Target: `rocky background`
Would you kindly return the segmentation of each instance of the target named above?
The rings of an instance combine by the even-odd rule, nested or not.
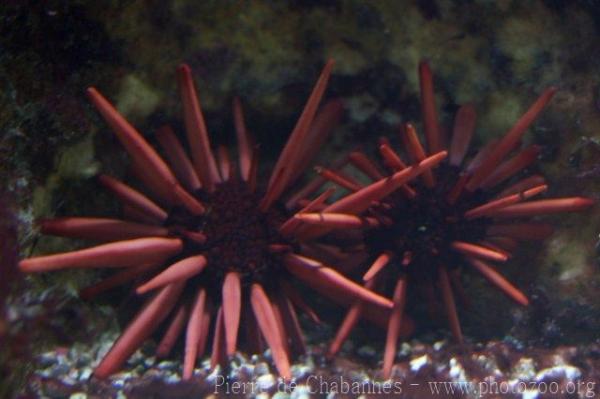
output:
[[[178,63],[188,62],[194,71],[212,137],[216,143],[232,141],[231,98],[239,94],[245,105],[248,124],[267,158],[273,161],[287,137],[319,71],[329,57],[337,61],[327,96],[342,98],[346,105],[345,119],[321,154],[322,160],[360,144],[370,150],[379,135],[396,136],[399,122],[420,120],[417,63],[428,58],[435,74],[437,101],[442,119],[450,122],[458,104],[473,102],[479,114],[477,142],[503,134],[547,85],[557,85],[560,90],[526,138],[544,147],[539,169],[549,179],[552,195],[580,194],[600,199],[600,2],[595,0],[497,1],[356,1],[352,0],[244,1],[8,1],[0,6],[0,298],[5,305],[0,318],[0,396],[36,397],[42,392],[49,396],[46,380],[59,379],[68,387],[54,393],[59,398],[80,390],[99,397],[115,395],[127,385],[100,390],[87,387],[84,369],[94,362],[94,352],[111,340],[118,329],[119,309],[101,302],[87,303],[77,298],[77,289],[94,280],[94,272],[70,272],[22,277],[13,271],[17,256],[70,250],[81,243],[38,236],[34,224],[36,218],[57,215],[116,215],[118,206],[91,178],[100,171],[123,175],[128,163],[121,148],[85,98],[85,87],[96,85],[152,142],[155,129],[166,121],[181,126],[174,72]],[[553,218],[558,231],[549,241],[523,249],[507,266],[506,273],[533,298],[531,307],[519,310],[475,279],[465,281],[475,306],[461,315],[466,335],[475,346],[506,345],[525,356],[536,350],[549,354],[566,345],[592,358],[600,327],[598,240],[600,212],[598,205],[589,214]],[[358,333],[339,372],[375,374],[382,347],[380,335]],[[421,353],[407,352],[398,359],[407,366],[446,338],[446,330],[424,328],[408,346],[426,345]],[[331,337],[331,326],[311,332],[317,360],[320,345]],[[584,376],[593,376],[593,363],[579,367]],[[448,362],[429,355],[429,362]],[[73,381],[63,380],[74,369]],[[68,364],[57,372],[51,367]]]

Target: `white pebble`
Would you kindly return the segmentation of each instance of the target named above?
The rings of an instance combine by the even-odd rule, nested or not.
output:
[[[265,362],[260,362],[259,364],[258,362],[254,368],[254,375],[265,375],[270,373],[270,370],[268,364]]]
[[[574,381],[580,378],[582,374],[580,370],[574,366],[566,365],[556,366],[549,368],[543,369],[536,375],[535,380],[538,382],[540,382],[547,379],[551,380],[555,380],[566,379],[570,381]]]
[[[303,379],[311,374],[313,370],[314,369],[306,365],[293,365],[291,369],[292,373],[292,377],[297,380]]]
[[[310,399],[311,388],[309,386],[305,385],[297,385],[291,394],[290,399]]]
[[[522,399],[538,399],[539,396],[539,392],[536,390],[525,390],[522,394]]]
[[[449,372],[449,376],[455,380],[456,381],[462,382],[463,381],[467,381],[465,370],[461,364],[460,364],[456,358],[451,358],[449,362],[450,369]]]
[[[260,392],[265,392],[269,391],[275,386],[276,382],[275,377],[271,374],[264,374],[266,375],[262,375],[256,379],[257,387]]]
[[[416,372],[417,372],[423,367],[429,364],[430,363],[430,359],[428,355],[426,354],[422,356],[421,356],[410,361],[410,365],[411,371]]]
[[[519,380],[524,381],[530,381],[534,378],[536,374],[536,370],[534,361],[530,358],[524,357],[525,358],[520,358],[518,362],[513,366],[512,373],[513,377]]]

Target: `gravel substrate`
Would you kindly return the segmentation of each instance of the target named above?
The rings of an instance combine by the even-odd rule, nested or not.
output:
[[[92,371],[101,356],[108,350],[110,340],[108,336],[106,341],[92,351],[85,347],[61,348],[42,354],[37,358],[37,366],[22,397],[75,398],[196,398],[206,397],[313,398],[366,398],[395,397],[418,398],[521,398],[525,399],[562,398],[594,398],[600,390],[600,345],[595,344],[582,347],[526,348],[514,343],[492,341],[485,344],[467,344],[461,347],[443,341],[427,344],[414,340],[400,346],[392,380],[384,381],[378,379],[377,359],[382,355],[376,348],[365,346],[357,348],[355,358],[344,353],[330,362],[325,358],[322,347],[311,347],[308,355],[297,360],[293,367],[293,381],[286,383],[278,379],[271,364],[269,350],[260,356],[245,357],[239,354],[232,359],[227,369],[210,370],[208,359],[200,363],[191,381],[180,381],[181,365],[179,361],[158,359],[144,355],[150,349],[139,351],[128,361],[126,369],[107,380],[100,381],[92,377]]]

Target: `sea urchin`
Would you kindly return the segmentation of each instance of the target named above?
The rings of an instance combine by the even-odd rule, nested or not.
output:
[[[358,204],[347,206],[356,193],[349,195],[317,212],[299,214],[295,217],[307,224],[299,234],[302,239],[314,239],[336,229],[356,228],[364,231],[364,251],[356,255],[371,258],[370,266],[362,278],[370,290],[378,287],[385,292],[393,292],[394,307],[388,320],[383,369],[384,378],[390,376],[409,286],[420,291],[429,303],[430,313],[436,314],[438,296],[442,301],[451,331],[458,342],[463,342],[454,296],[464,297],[459,274],[463,266],[475,270],[506,295],[521,305],[528,305],[527,297],[496,271],[488,262],[506,262],[519,241],[544,239],[552,233],[552,225],[528,219],[541,215],[584,210],[593,204],[591,199],[578,197],[554,199],[528,200],[543,193],[547,188],[544,178],[538,175],[526,176],[523,171],[536,160],[540,149],[535,145],[520,149],[523,135],[555,93],[555,88],[548,88],[504,136],[485,145],[471,160],[465,168],[461,168],[476,126],[476,115],[473,105],[461,106],[455,118],[452,137],[448,147],[436,114],[432,73],[427,63],[423,62],[419,68],[422,110],[427,152],[449,157],[438,169],[425,171],[416,183],[404,186],[385,197],[371,198]],[[361,192],[380,185],[386,173],[361,151],[350,153],[349,162],[368,177],[377,181],[364,187],[333,170],[321,171],[322,176],[351,191]],[[428,157],[412,124],[405,124],[399,131],[410,163],[421,162]],[[364,311],[360,300],[350,308],[330,348],[330,354],[336,353]],[[408,166],[385,138],[379,144],[379,151],[387,170],[397,174]]]
[[[283,379],[290,378],[289,355],[303,350],[303,340],[295,309],[308,309],[301,295],[289,281],[293,277],[329,296],[360,299],[385,308],[392,308],[390,301],[345,278],[341,274],[317,261],[299,254],[300,244],[295,235],[298,222],[280,201],[285,191],[301,173],[342,111],[340,102],[329,102],[315,118],[333,66],[331,60],[324,68],[296,125],[275,166],[267,185],[257,180],[258,156],[244,125],[240,101],[234,101],[234,119],[238,143],[239,173],[223,147],[214,157],[189,66],[183,65],[177,70],[191,160],[170,127],[159,128],[157,138],[163,149],[167,162],[162,159],[139,132],[135,130],[95,88],[88,89],[89,98],[116,135],[132,159],[134,173],[148,190],[148,196],[111,177],[101,175],[100,180],[123,204],[125,212],[136,221],[96,218],[68,217],[41,221],[41,233],[110,242],[91,248],[22,260],[19,266],[23,272],[42,272],[70,268],[122,268],[116,273],[81,292],[85,298],[123,284],[134,281],[138,295],[151,295],[94,371],[95,377],[104,378],[117,371],[135,350],[165,321],[165,332],[157,350],[159,357],[168,354],[185,327],[184,378],[191,378],[197,357],[201,355],[212,331],[212,365],[217,365],[237,350],[239,331],[245,332],[240,340],[251,353],[261,350],[264,339],[271,350],[275,365]],[[330,191],[322,194],[306,206],[303,211],[313,210],[328,198]]]

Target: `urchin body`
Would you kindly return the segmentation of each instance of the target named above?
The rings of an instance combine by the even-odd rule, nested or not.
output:
[[[186,250],[192,253],[206,252],[208,263],[221,265],[221,270],[214,271],[215,277],[221,282],[227,272],[236,272],[240,274],[241,282],[246,285],[253,281],[266,283],[272,274],[278,273],[281,262],[273,251],[269,251],[269,245],[287,246],[291,252],[294,243],[293,239],[289,239],[282,236],[278,229],[286,219],[286,210],[275,207],[265,212],[259,210],[261,196],[251,190],[247,183],[242,181],[228,181],[216,186],[215,192],[206,198],[206,202],[208,211],[195,227],[198,232],[202,232],[206,237],[206,242],[199,244],[191,242]]]
[[[385,253],[394,253],[399,260],[396,264],[400,271],[411,275],[411,279],[424,282],[436,280],[438,266],[445,263],[454,270],[461,262],[460,256],[452,248],[450,244],[457,241],[478,242],[484,239],[486,229],[491,223],[490,219],[483,218],[467,222],[462,216],[465,212],[490,198],[489,194],[479,193],[457,204],[452,204],[439,200],[447,194],[460,172],[455,168],[443,164],[435,171],[441,183],[430,189],[419,182],[414,185],[419,194],[419,201],[408,201],[399,192],[392,195],[387,199],[393,206],[374,206],[375,210],[384,217],[389,219],[390,223],[382,225],[378,228],[370,230],[365,236],[365,244],[372,257]]]

